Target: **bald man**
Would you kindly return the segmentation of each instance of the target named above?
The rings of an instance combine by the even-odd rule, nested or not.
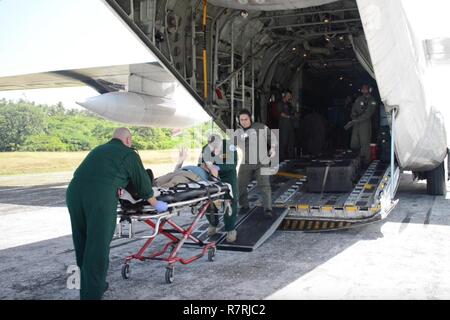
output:
[[[70,214],[72,228],[72,232],[77,264],[81,271],[81,282],[80,299],[101,299],[108,286],[106,281],[106,277],[109,265],[109,258],[110,244],[115,230],[117,214],[118,188],[125,188],[130,181],[134,186],[141,199],[145,199],[160,212],[167,211],[167,204],[154,198],[151,182],[139,156],[132,147],[132,137],[130,131],[126,128],[119,128],[114,131],[113,137],[110,141],[93,149],[87,156],[76,170],[67,190],[66,197],[67,206]]]

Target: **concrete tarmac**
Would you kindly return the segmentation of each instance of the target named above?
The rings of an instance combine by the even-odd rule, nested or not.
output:
[[[444,197],[426,195],[426,183],[412,182],[411,174],[403,174],[397,196],[399,203],[385,221],[355,229],[323,233],[305,233],[294,231],[276,231],[268,241],[253,253],[217,251],[215,262],[208,262],[206,256],[189,265],[176,265],[174,283],[167,285],[164,280],[165,264],[157,261],[135,262],[131,264],[131,279],[125,280],[120,276],[124,257],[137,251],[144,240],[115,239],[112,244],[110,269],[108,275],[109,289],[103,298],[108,299],[341,299],[450,299],[450,250],[446,247],[450,240],[450,201]],[[0,299],[77,299],[79,294],[77,290],[67,288],[67,268],[75,263],[69,216],[65,204],[66,183],[62,182],[57,184],[32,187],[0,187]],[[187,248],[181,253],[186,256],[195,254],[194,249]],[[182,222],[189,222],[189,214],[181,217]]]

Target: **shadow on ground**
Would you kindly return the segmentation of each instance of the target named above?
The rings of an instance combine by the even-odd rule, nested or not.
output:
[[[0,204],[7,204],[25,206],[34,206],[57,207],[65,207],[65,196],[67,183],[58,183],[54,184],[50,184],[28,187],[7,187],[9,186],[0,187]]]
[[[214,262],[208,262],[206,256],[188,265],[176,265],[174,283],[169,285],[164,282],[165,264],[159,261],[133,262],[131,266],[131,278],[125,281],[121,276],[121,268],[125,257],[136,252],[144,242],[141,240],[126,240],[122,239],[113,241],[110,258],[111,262],[108,277],[110,289],[105,295],[105,299],[253,299],[263,299],[315,269],[360,241],[376,240],[383,237],[381,229],[385,222],[400,222],[399,233],[411,223],[450,225],[450,220],[447,213],[448,201],[443,197],[426,196],[426,184],[411,184],[409,175],[403,175],[397,196],[401,200],[386,221],[353,229],[323,233],[306,233],[295,231],[276,231],[257,251],[249,253],[241,252],[218,251]],[[0,251],[0,299],[77,299],[78,291],[66,289],[67,267],[75,263],[71,236],[57,238]],[[59,200],[64,199],[65,188],[44,190],[36,190],[32,188],[23,191],[23,195],[36,195],[36,205],[49,205],[48,199]],[[16,194],[6,197],[0,193],[0,203],[9,203],[30,205],[29,201],[14,199]],[[183,257],[195,254],[194,249],[190,248],[182,251]],[[182,224],[189,221],[190,215],[180,216]],[[162,241],[157,239],[156,245],[161,245]]]

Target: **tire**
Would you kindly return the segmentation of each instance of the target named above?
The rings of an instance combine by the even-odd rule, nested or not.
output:
[[[174,277],[174,268],[172,267],[168,267],[166,268],[165,279],[166,283],[169,284],[173,283]]]
[[[124,264],[122,268],[122,273],[121,271],[123,279],[129,279],[130,277],[131,270],[130,269],[130,265],[128,264]]]
[[[427,172],[427,193],[430,195],[440,195],[438,196],[446,195],[446,182],[447,174],[445,166],[448,163],[446,158],[439,166],[434,169]]]
[[[208,261],[213,262],[215,259],[215,254],[216,250],[215,248],[212,248],[208,249]]]

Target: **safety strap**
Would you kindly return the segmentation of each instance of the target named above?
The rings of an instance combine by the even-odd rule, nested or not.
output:
[[[201,186],[199,187],[205,187],[199,183],[198,182],[198,181],[193,180],[193,179],[186,176],[186,178],[194,184]]]

